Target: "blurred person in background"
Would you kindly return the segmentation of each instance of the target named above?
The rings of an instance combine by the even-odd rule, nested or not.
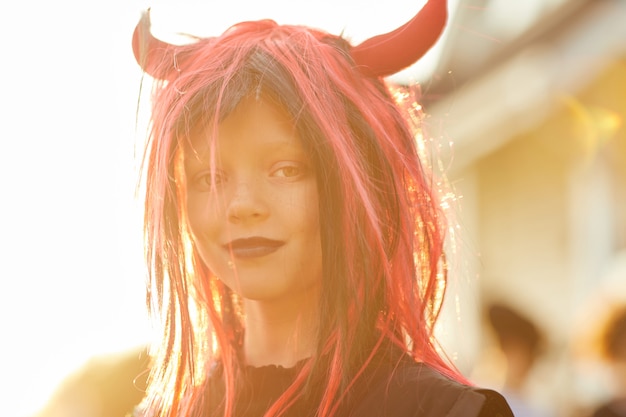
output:
[[[492,330],[504,360],[504,367],[501,391],[509,403],[516,417],[549,417],[553,414],[538,405],[534,404],[528,391],[528,383],[531,372],[539,359],[545,351],[545,337],[542,331],[532,320],[514,308],[506,304],[493,302],[486,307],[486,316],[488,327]]]
[[[615,308],[608,321],[602,333],[600,343],[603,356],[609,366],[614,389],[610,397],[598,406],[592,413],[592,417],[626,417],[626,304]]]
[[[35,417],[128,417],[144,397],[149,365],[149,357],[145,348],[138,348],[115,354],[98,356],[91,359],[82,367],[62,381],[58,388],[45,406]]]

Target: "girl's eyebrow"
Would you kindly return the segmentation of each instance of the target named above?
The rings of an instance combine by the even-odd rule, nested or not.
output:
[[[210,151],[209,144],[205,142],[199,146],[194,140],[190,140],[185,142],[183,149],[183,162],[185,166],[190,165],[194,166],[199,165],[203,166],[208,165],[211,161],[211,155]],[[216,153],[215,157],[217,159],[219,155]]]
[[[259,156],[267,156],[276,153],[281,155],[290,154],[286,156],[302,159],[309,160],[310,156],[302,145],[299,140],[294,140],[276,139],[278,140],[264,141],[259,147]],[[184,164],[193,166],[198,165],[207,166],[211,161],[211,155],[209,143],[203,141],[199,146],[193,140],[186,141],[183,152],[184,158]],[[215,161],[219,161],[220,157],[219,151],[216,148]]]
[[[270,141],[266,142],[264,148],[270,151],[277,150],[286,150],[293,151],[299,153],[305,153],[302,145],[299,140],[285,140],[279,139],[281,140]]]

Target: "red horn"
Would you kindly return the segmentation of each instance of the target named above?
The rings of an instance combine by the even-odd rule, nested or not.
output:
[[[373,37],[354,47],[351,51],[351,55],[356,63],[367,75],[384,77],[398,72],[410,66],[422,57],[434,44],[440,36],[445,26],[447,18],[447,0],[429,0],[425,6],[409,21],[402,26],[393,31]]]
[[[150,14],[149,9],[142,13],[141,19],[137,25],[133,34],[132,46],[136,61],[146,73],[157,79],[168,79],[178,67],[176,60],[177,47],[162,41],[154,37],[151,32]]]

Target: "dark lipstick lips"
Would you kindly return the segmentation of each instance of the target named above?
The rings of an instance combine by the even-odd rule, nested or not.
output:
[[[264,256],[274,252],[284,245],[284,242],[260,237],[250,237],[252,238],[238,239],[234,240],[225,245],[226,249],[236,258],[240,258],[244,259]]]

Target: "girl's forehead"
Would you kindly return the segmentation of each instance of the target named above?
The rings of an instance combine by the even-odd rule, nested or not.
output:
[[[186,155],[204,156],[218,151],[221,146],[241,146],[241,152],[246,151],[245,146],[262,144],[270,148],[282,148],[302,149],[302,143],[293,119],[285,109],[271,101],[259,97],[251,96],[239,102],[229,114],[223,116],[217,121],[211,121],[208,117],[192,125],[183,136],[184,140],[183,146]]]

